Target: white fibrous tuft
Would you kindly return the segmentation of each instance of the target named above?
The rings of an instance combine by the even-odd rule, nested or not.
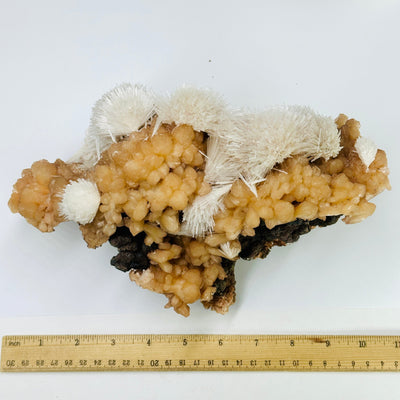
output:
[[[123,83],[105,94],[96,103],[92,111],[91,128],[100,136],[108,136],[114,140],[120,136],[124,136],[140,129],[155,114],[155,102],[154,95],[147,89],[141,85],[133,85],[129,83]]]
[[[341,149],[340,140],[340,133],[333,118],[314,113],[317,127],[315,131],[311,132],[311,137],[308,138],[309,144],[309,148],[305,150],[305,154],[315,160],[319,158],[323,158],[327,160],[338,155]]]
[[[83,179],[79,179],[70,183],[66,186],[62,195],[62,200],[60,204],[60,213],[68,220],[74,221],[82,224],[86,224],[92,222],[96,214],[100,204],[100,195],[98,190],[96,184],[91,181]]]
[[[151,92],[141,85],[133,85],[129,83],[123,83],[106,93],[98,100],[93,108],[92,113],[91,122],[86,135],[84,144],[82,148],[69,162],[81,162],[88,168],[94,165],[100,157],[101,153],[107,149],[110,145],[133,132],[137,131],[145,125],[155,114],[155,101],[154,96]]]
[[[233,242],[229,241],[220,245],[220,249],[224,256],[229,259],[231,260],[235,260],[238,256],[241,250],[241,245],[237,242]]]
[[[282,162],[291,155],[303,154],[314,159],[322,157],[327,159],[337,155],[340,150],[340,135],[333,120],[328,117],[323,117],[315,113],[309,107],[293,106],[272,107],[261,113],[247,115],[244,120],[246,127],[243,133],[242,143],[239,147],[240,158],[244,161],[242,174],[246,183],[252,187],[256,183],[265,178],[266,174],[272,169],[274,165]]]
[[[242,160],[242,174],[246,183],[252,185],[264,178],[276,163],[280,163],[291,154],[295,137],[295,124],[282,109],[271,109],[260,113],[247,115],[245,121],[246,127],[243,133],[242,143],[238,150],[239,151],[238,158]],[[287,118],[286,123],[282,122],[283,117]]]
[[[74,163],[81,163],[84,168],[88,169],[95,165],[99,159],[102,151],[106,150],[111,144],[109,138],[100,138],[92,134],[87,129],[83,145],[81,147],[67,162]]]
[[[219,95],[208,89],[200,89],[189,86],[185,86],[175,91],[172,95],[165,97],[160,97],[157,101],[157,112],[158,116],[157,123],[174,123],[177,125],[187,124],[192,126],[194,130],[206,132],[210,134],[218,133],[224,123],[229,120],[225,103]]]
[[[214,185],[222,185],[231,184],[239,177],[240,171],[237,160],[232,156],[232,152],[229,150],[230,144],[225,138],[216,136],[210,136],[207,140],[207,149],[204,181]]]
[[[203,236],[207,233],[212,232],[215,224],[214,215],[223,209],[223,196],[230,191],[231,184],[228,185],[214,186],[210,192],[206,195],[196,197],[190,206],[184,210],[183,219],[182,230],[187,235],[194,237],[198,237]]]
[[[234,157],[232,151],[235,147],[234,143],[237,143],[237,138],[232,136],[232,130],[221,129],[219,136],[215,135],[211,135],[207,140],[207,149],[204,180],[212,185],[211,192],[204,196],[197,197],[192,204],[184,212],[182,231],[187,235],[195,237],[203,236],[207,233],[212,231],[214,227],[214,215],[220,211],[223,207],[223,197],[231,188],[234,181],[240,177],[240,167],[242,160],[238,164],[238,159]],[[229,141],[227,135],[231,135],[233,140]]]
[[[376,154],[378,149],[376,145],[371,139],[364,137],[360,136],[357,140],[355,144],[355,148],[361,160],[366,167],[368,169],[371,163],[375,160]]]

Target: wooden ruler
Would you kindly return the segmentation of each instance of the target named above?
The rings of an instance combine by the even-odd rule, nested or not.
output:
[[[373,336],[271,335],[180,335],[159,334],[161,335],[58,335],[36,336],[4,336],[2,342],[1,365],[2,371],[100,371],[121,370],[138,371],[146,370],[157,371],[200,371],[215,370],[233,371],[400,371],[400,336]]]

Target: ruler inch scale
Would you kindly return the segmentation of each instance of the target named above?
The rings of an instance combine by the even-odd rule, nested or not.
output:
[[[4,336],[2,341],[1,364],[1,371],[29,372],[46,371],[302,371],[400,371],[400,336],[332,335],[244,335],[208,334],[127,334],[79,335],[32,335]]]

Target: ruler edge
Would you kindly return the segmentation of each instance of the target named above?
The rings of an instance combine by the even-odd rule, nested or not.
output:
[[[132,334],[128,333],[118,333],[114,334],[110,333],[96,333],[90,334],[76,333],[78,334],[71,333],[69,334],[55,334],[9,335],[2,335],[2,346],[4,346],[6,340],[14,338],[43,338],[56,337],[60,338],[71,337],[77,338],[92,337],[108,337],[112,338],[117,337],[136,337],[140,336],[147,337],[162,337],[166,336],[177,337],[207,337],[232,338],[236,337],[261,338],[275,338],[296,339],[305,339],[318,337],[321,338],[348,338],[354,340],[358,338],[374,339],[375,338],[398,338],[400,341],[400,335],[391,335],[379,334],[375,335],[371,334],[363,335],[365,334],[323,334],[319,333],[305,334],[297,333],[291,334],[287,333],[283,334],[268,334],[263,333],[259,334],[249,334],[235,333],[231,334],[225,333],[156,333],[136,333]]]

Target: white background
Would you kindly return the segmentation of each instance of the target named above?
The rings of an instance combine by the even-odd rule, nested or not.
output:
[[[400,159],[400,96],[400,4],[396,1],[199,1],[1,1],[0,14],[0,115],[1,119],[0,334],[53,333],[343,333],[400,334],[400,263],[398,258],[400,215],[398,210]],[[66,160],[79,148],[90,117],[91,106],[104,92],[123,81],[143,83],[160,92],[172,90],[184,82],[216,89],[233,105],[259,108],[280,103],[309,105],[321,113],[334,116],[342,112],[362,122],[362,134],[371,138],[387,152],[393,189],[374,199],[377,209],[374,215],[360,224],[348,225],[340,222],[332,227],[315,230],[293,245],[274,249],[266,260],[237,263],[237,302],[225,317],[205,310],[198,304],[192,305],[192,315],[186,319],[162,308],[166,298],[137,287],[122,273],[109,265],[109,260],[117,251],[108,245],[94,251],[87,249],[77,226],[71,223],[62,224],[52,234],[43,234],[9,211],[7,204],[13,185],[22,170],[41,158]],[[399,398],[398,374],[276,373],[215,373],[126,373],[0,374],[0,399],[50,399],[117,398],[164,399],[185,397],[198,398],[273,398],[278,399]]]

